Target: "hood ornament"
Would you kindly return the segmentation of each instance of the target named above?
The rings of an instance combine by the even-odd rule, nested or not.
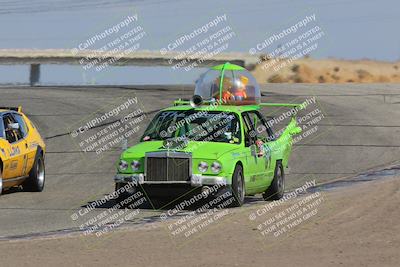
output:
[[[179,138],[173,138],[165,139],[163,142],[163,148],[164,148],[168,150],[181,150],[187,147],[189,141],[187,138],[181,137],[177,137]]]

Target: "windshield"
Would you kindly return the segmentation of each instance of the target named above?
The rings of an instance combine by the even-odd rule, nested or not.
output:
[[[152,121],[146,130],[142,138],[142,141],[162,140],[174,138],[184,138],[193,141],[226,142],[224,143],[240,143],[241,138],[239,121],[236,115],[230,112],[218,112],[196,111],[191,110],[189,111],[164,111],[158,114]]]

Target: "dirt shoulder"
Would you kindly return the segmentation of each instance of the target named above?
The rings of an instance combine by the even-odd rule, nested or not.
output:
[[[255,203],[240,209],[234,209],[232,214],[197,237],[188,239],[181,243],[176,242],[166,227],[167,222],[153,224],[148,227],[141,227],[112,232],[101,237],[65,237],[41,240],[8,241],[0,243],[2,263],[8,266],[108,266],[112,265],[123,266],[262,266],[270,265],[289,266],[297,265],[302,266],[398,266],[400,242],[400,213],[398,208],[400,203],[400,176],[389,179],[361,184],[331,192],[321,194],[323,201],[320,205],[319,212],[311,218],[278,237],[263,237],[257,227],[258,222],[249,220],[249,214],[253,214],[265,207],[266,203]],[[302,198],[288,200],[272,212],[280,212]]]
[[[320,59],[304,58],[294,61],[290,61],[283,59],[266,59],[256,66],[252,73],[260,83],[349,83],[400,83],[400,62],[386,62],[370,60],[351,60],[329,59]]]

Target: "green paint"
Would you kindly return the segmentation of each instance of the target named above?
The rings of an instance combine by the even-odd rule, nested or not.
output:
[[[286,167],[292,150],[292,136],[301,132],[301,128],[297,126],[296,118],[292,118],[286,128],[278,139],[264,143],[268,150],[263,157],[259,157],[254,153],[256,145],[246,146],[244,135],[244,122],[242,118],[242,113],[250,111],[256,111],[260,109],[260,105],[240,106],[236,106],[218,105],[210,111],[232,112],[239,117],[241,136],[239,143],[218,142],[208,141],[189,141],[186,147],[180,149],[179,152],[184,152],[191,153],[192,157],[192,170],[193,174],[199,174],[211,176],[224,176],[230,183],[236,164],[242,164],[245,178],[245,189],[247,194],[255,194],[264,192],[272,182],[274,174],[275,166],[277,160],[282,160],[283,165]],[[163,147],[163,141],[159,140],[153,140],[151,141],[143,141],[123,152],[119,159],[128,161],[128,170],[119,172],[124,174],[135,173],[144,173],[145,155],[148,152],[166,151]],[[185,101],[185,105],[170,107],[162,111],[183,111],[187,110],[198,111],[205,111],[210,110],[210,105],[205,105],[194,108]],[[218,161],[222,165],[222,169],[220,173],[216,174],[211,171],[210,166],[214,161]],[[208,171],[204,173],[200,173],[198,169],[198,164],[202,161],[208,162],[209,167]],[[133,160],[137,160],[141,162],[141,166],[139,170],[134,173],[130,167]],[[294,104],[277,104],[273,106],[285,106]]]
[[[270,185],[273,179],[275,167],[278,160],[282,161],[283,166],[287,167],[292,148],[293,136],[301,133],[301,128],[298,126],[294,115],[279,138],[272,141],[264,140],[260,137],[258,139],[263,141],[264,155],[260,157],[256,153],[256,144],[247,145],[245,141],[245,125],[242,115],[246,112],[256,112],[263,107],[267,107],[302,108],[301,104],[287,103],[260,103],[260,104],[236,106],[230,105],[213,105],[211,101],[205,101],[200,107],[194,107],[190,106],[190,101],[180,99],[175,101],[173,106],[166,108],[161,111],[191,111],[230,112],[239,117],[240,137],[230,142],[200,141],[189,141],[185,147],[181,147],[177,151],[191,153],[192,164],[191,168],[193,174],[201,174],[207,176],[221,176],[226,178],[229,184],[231,182],[234,171],[237,164],[241,164],[243,167],[246,194],[252,194],[263,193]],[[163,145],[163,140],[154,140],[142,141],[126,150],[121,154],[120,159],[126,161],[129,166],[127,170],[118,172],[127,174],[136,173],[144,173],[146,153],[166,151]],[[220,72],[220,101],[222,98],[223,80],[225,70],[244,70],[244,68],[230,63],[226,63],[211,68]],[[210,166],[215,161],[219,162],[222,166],[221,172],[217,174],[212,172]],[[198,164],[203,161],[207,162],[209,167],[205,173],[201,173],[198,169]],[[141,165],[138,171],[131,170],[131,163],[134,159],[140,161]],[[189,129],[188,125],[183,125],[179,126],[175,133],[174,137],[180,137],[181,133],[181,129]]]

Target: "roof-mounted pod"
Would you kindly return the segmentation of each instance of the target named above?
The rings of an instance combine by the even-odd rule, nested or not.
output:
[[[256,80],[251,73],[244,68],[240,66],[228,63],[227,63],[210,68],[211,69],[201,75],[199,79],[196,81],[195,92],[194,94],[201,96],[206,101],[218,101],[222,104],[231,105],[250,105],[259,104],[261,99],[261,95],[259,86]]]

